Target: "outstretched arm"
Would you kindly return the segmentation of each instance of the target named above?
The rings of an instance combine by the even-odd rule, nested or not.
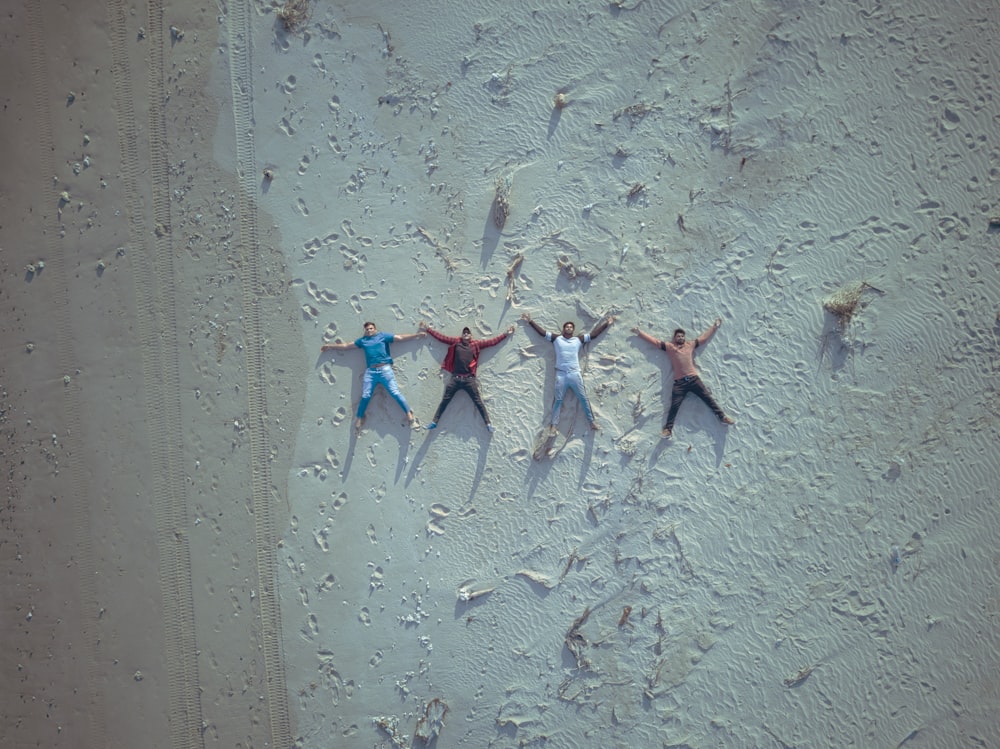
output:
[[[436,339],[448,345],[456,344],[460,340],[458,337],[448,336],[432,328],[429,324],[422,320],[419,324],[420,331],[424,331]]]
[[[355,344],[352,342],[347,342],[345,343],[329,343],[321,346],[321,352],[334,351],[342,351],[354,348]]]
[[[393,337],[394,341],[399,342],[403,342],[416,339],[425,337],[427,333],[423,331],[420,331],[416,333],[406,334],[394,334]]]
[[[505,339],[514,334],[515,328],[512,324],[506,331],[492,338],[478,341],[478,347],[481,349],[490,347],[498,344]]]
[[[528,313],[522,313],[521,319],[527,322],[537,334],[544,337],[546,333],[545,329],[532,319]]]
[[[659,348],[663,345],[661,341],[650,334],[637,327],[633,327],[631,331],[643,340]]]
[[[616,318],[613,316],[608,316],[602,320],[594,327],[590,333],[590,337],[592,340],[596,338],[615,322]]]
[[[705,345],[714,335],[721,325],[723,321],[717,317],[713,324],[699,336],[696,342],[698,346]]]

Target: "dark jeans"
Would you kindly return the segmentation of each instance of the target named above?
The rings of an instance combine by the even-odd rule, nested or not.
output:
[[[704,401],[717,417],[722,420],[726,415],[713,398],[707,386],[696,375],[677,379],[673,383],[671,404],[664,429],[672,430],[675,418],[681,404],[687,394],[692,393]]]
[[[463,377],[453,375],[445,388],[444,394],[432,420],[437,422],[457,392],[462,389],[467,392],[481,415],[485,423],[490,424],[488,415],[480,393],[477,378],[473,376]]]

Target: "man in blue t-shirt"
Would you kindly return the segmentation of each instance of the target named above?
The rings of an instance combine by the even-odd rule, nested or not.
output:
[[[410,425],[414,424],[414,415],[398,387],[392,367],[389,344],[395,341],[402,342],[426,336],[424,332],[397,335],[379,332],[373,322],[364,322],[364,336],[351,343],[335,343],[322,345],[321,351],[342,350],[358,347],[364,351],[366,362],[361,399],[358,406],[355,425],[356,429],[360,429],[363,423],[366,410],[375,387],[380,384],[384,386],[406,414]]]

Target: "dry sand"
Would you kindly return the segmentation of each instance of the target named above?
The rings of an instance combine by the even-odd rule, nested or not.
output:
[[[1,746],[276,746],[985,747],[998,745],[998,428],[1000,103],[996,101],[998,8],[985,0],[942,9],[933,3],[313,3],[299,28],[284,30],[275,3],[87,2],[5,7],[0,58],[4,74],[0,190],[0,446],[6,486],[0,512]],[[408,428],[396,403],[377,391],[359,435],[351,428],[364,366],[360,351],[319,354],[322,343],[356,338],[368,318],[388,332],[414,333],[419,322],[487,338],[517,323],[514,338],[484,352],[479,375],[497,433],[489,435],[468,398],[459,393],[434,431]],[[549,452],[532,457],[553,399],[552,348],[517,319],[526,312],[550,329],[571,318],[584,331],[611,313],[618,321],[584,352],[584,378],[602,430],[593,434],[572,394]],[[629,330],[702,332],[716,316],[725,323],[696,359],[705,381],[738,424],[726,429],[693,397],[682,406],[672,441],[659,439],[671,378],[664,355]],[[426,339],[393,346],[398,382],[423,424],[441,398],[443,344]]]

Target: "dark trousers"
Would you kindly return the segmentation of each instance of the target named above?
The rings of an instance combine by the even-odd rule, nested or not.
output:
[[[433,418],[434,423],[438,421],[456,393],[460,390],[467,392],[486,424],[490,423],[488,415],[480,393],[477,378],[473,376],[463,377],[453,375],[445,388],[444,394]]]
[[[676,379],[673,384],[671,404],[664,429],[672,430],[675,418],[682,402],[688,393],[693,393],[706,403],[716,416],[721,420],[725,417],[725,413],[716,402],[707,388],[697,375]]]

